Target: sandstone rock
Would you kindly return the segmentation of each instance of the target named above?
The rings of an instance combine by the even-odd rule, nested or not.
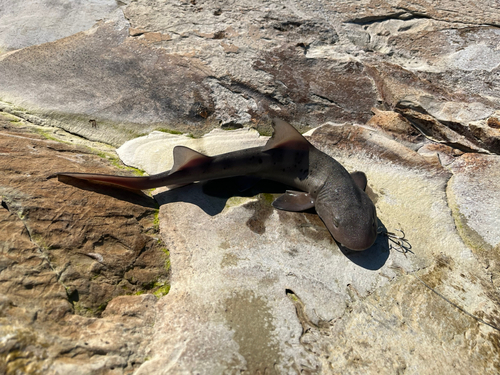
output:
[[[172,291],[158,303],[158,314],[166,318],[159,324],[151,346],[151,359],[141,366],[138,373],[198,372],[207,374],[234,371],[285,373],[298,370],[320,372],[385,371],[387,364],[376,359],[385,357],[381,350],[388,347],[396,356],[389,360],[389,367],[395,369],[416,367],[432,371],[433,367],[424,364],[431,358],[442,358],[439,370],[452,369],[458,360],[465,369],[469,360],[481,372],[492,368],[498,359],[487,360],[495,351],[496,330],[478,322],[426,288],[426,284],[494,326],[497,307],[494,286],[488,282],[489,273],[462,241],[448,206],[446,190],[450,175],[441,165],[435,153],[457,159],[460,154],[449,154],[445,146],[418,153],[383,135],[365,127],[346,125],[327,125],[310,132],[310,141],[317,147],[339,159],[350,170],[363,169],[368,175],[371,191],[381,222],[389,231],[404,230],[414,253],[405,255],[389,248],[389,243],[381,235],[373,249],[364,253],[342,254],[315,214],[276,211],[269,205],[273,197],[263,193],[255,197],[209,197],[198,184],[169,191],[158,190],[154,196],[161,205],[161,231],[171,252],[173,268]],[[464,334],[489,354],[485,357],[452,340],[455,334]],[[156,139],[144,138],[124,145],[124,149],[152,149]],[[422,357],[414,358],[401,342],[408,340],[408,334],[415,338],[406,343]],[[204,151],[210,155],[220,142],[213,144],[202,140]],[[144,162],[141,153],[130,153],[128,163]],[[182,137],[172,135],[170,145],[182,141]],[[227,139],[234,139],[231,132],[223,132]],[[451,361],[451,350],[459,356]],[[494,335],[485,340],[483,334]],[[358,344],[364,348],[360,354]]]
[[[74,2],[65,0],[49,1],[22,2],[9,0],[1,0],[0,5],[0,52],[18,49],[30,46],[54,41],[88,29],[98,21],[108,17],[118,6],[117,1],[107,0],[94,0],[90,2]]]
[[[38,45],[39,39],[27,36],[25,44],[33,46],[1,55],[0,61],[0,97],[4,103],[2,107],[31,121],[59,126],[90,139],[99,140],[118,146],[127,140],[159,128],[167,128],[200,135],[217,126],[235,128],[251,123],[259,127],[268,126],[270,117],[279,116],[300,125],[316,126],[327,121],[364,123],[371,117],[370,108],[379,103],[386,109],[403,108],[420,108],[440,128],[449,128],[477,148],[499,153],[498,135],[492,135],[470,123],[488,120],[499,106],[498,75],[500,56],[497,52],[499,34],[493,26],[499,23],[496,8],[484,0],[474,8],[443,1],[436,7],[406,2],[395,4],[383,1],[374,8],[367,2],[317,3],[256,2],[250,6],[240,1],[228,5],[217,2],[191,3],[159,3],[142,0],[120,3],[120,9],[107,13],[108,2],[99,2],[97,8],[69,8],[66,18],[78,17],[79,12],[86,14],[102,13],[102,20],[86,30],[52,42]],[[88,120],[95,120],[99,127],[91,126]],[[432,136],[446,131],[434,131]]]
[[[194,0],[174,2],[131,1],[78,3],[50,2],[0,2],[0,224],[0,373],[97,374],[226,373],[497,373],[499,369],[499,265],[498,156],[500,152],[499,11],[495,2],[336,1],[219,2]],[[277,116],[290,121],[308,136],[313,145],[341,161],[350,171],[365,170],[383,228],[398,235],[403,230],[413,253],[404,253],[383,236],[365,253],[341,253],[314,212],[291,213],[274,210],[269,203],[284,187],[261,184],[242,195],[228,181],[153,192],[156,203],[148,196],[75,181],[47,179],[50,174],[63,170],[131,174],[115,167],[114,145],[125,162],[155,174],[169,168],[172,147],[181,143],[210,155],[261,144],[267,141],[248,126],[270,136],[270,118]],[[169,280],[169,250],[172,254],[172,276]],[[190,137],[164,133],[173,129]],[[58,126],[64,130],[31,125]]]
[[[347,27],[351,39],[364,40],[355,44],[366,51],[373,50],[383,54],[382,60],[371,58],[370,69],[384,100],[390,107],[402,109],[401,113],[413,123],[422,126],[422,116],[428,117],[424,122],[436,124],[430,135],[441,141],[439,133],[448,132],[458,132],[453,138],[466,138],[467,142],[497,153],[499,149],[491,141],[487,135],[473,132],[471,128],[473,122],[488,119],[500,105],[494,84],[490,86],[490,82],[496,82],[500,58],[495,49],[500,36],[495,28],[487,26],[451,27],[450,23],[431,18],[404,20],[399,19],[381,20],[365,25],[354,23]],[[416,110],[422,115],[416,116],[408,110]]]
[[[24,123],[0,113],[0,150],[2,158],[0,184],[0,238],[1,332],[0,367],[3,373],[66,373],[87,374],[93,371],[109,371],[113,368],[128,368],[128,372],[142,362],[147,355],[141,352],[142,342],[139,337],[149,332],[155,316],[145,312],[147,303],[153,308],[156,297],[149,295],[128,297],[128,309],[119,308],[115,296],[146,291],[160,295],[168,282],[168,271],[160,239],[154,225],[156,206],[151,198],[121,191],[108,190],[106,195],[97,193],[103,189],[92,185],[64,184],[49,176],[58,171],[88,169],[105,173],[116,171],[108,161],[99,157],[86,147],[59,143],[31,132],[33,128]],[[104,318],[98,319],[110,300],[114,300]],[[133,315],[136,319],[124,321],[123,316]]]
[[[414,253],[398,253],[381,234],[374,248],[362,253],[341,253],[315,214],[275,211],[270,205],[272,196],[262,189],[260,195],[247,197],[208,196],[199,183],[170,191],[155,191],[155,198],[161,205],[160,219],[161,233],[171,253],[173,273],[171,293],[158,301],[151,295],[113,297],[98,318],[72,314],[76,289],[87,305],[114,292],[95,283],[81,282],[77,273],[96,272],[96,268],[71,262],[63,271],[58,265],[62,262],[49,247],[36,257],[41,241],[20,235],[22,253],[10,250],[15,262],[24,266],[15,270],[4,255],[2,278],[10,280],[10,292],[1,300],[2,312],[6,318],[2,333],[8,338],[3,347],[5,372],[18,368],[28,371],[90,373],[96,371],[111,373],[115,371],[145,373],[198,372],[206,374],[238,371],[282,373],[293,371],[328,372],[380,372],[388,369],[418,368],[423,372],[450,371],[457,363],[470,373],[470,365],[480,373],[492,371],[499,361],[495,345],[499,332],[456,308],[449,300],[486,323],[497,327],[496,258],[472,251],[464,243],[448,207],[446,185],[460,201],[464,196],[455,183],[449,184],[450,173],[441,167],[438,158],[423,155],[372,129],[353,125],[326,125],[309,133],[311,143],[340,160],[350,170],[363,169],[367,174],[381,224],[390,231],[403,229]],[[130,195],[93,186],[75,188],[45,179],[54,185],[52,196],[60,189],[74,189],[70,195],[91,203],[96,191],[104,194],[98,202],[105,210],[104,201],[112,199],[116,214],[108,213],[108,222],[115,215],[131,214]],[[3,214],[18,227],[17,232],[37,227],[33,207],[20,217],[13,208],[27,206],[5,187],[2,197]],[[103,242],[102,250],[85,253],[91,264],[113,267],[115,275],[128,261],[124,252],[112,258],[120,249]],[[46,141],[5,124],[4,138],[17,140],[11,147],[38,151],[38,158],[43,160]],[[71,161],[73,167],[84,161],[104,171],[104,165],[76,145],[78,159],[71,158],[70,147],[49,141],[47,149],[63,157],[58,163]],[[29,306],[18,291],[17,275],[30,275],[29,260],[49,265],[34,277],[23,277],[23,288],[42,300]],[[196,140],[209,155],[219,150],[224,138],[235,140],[246,130],[220,132],[218,141]],[[124,146],[131,163],[143,153],[132,152],[157,140],[147,137]],[[451,165],[457,179],[466,176],[459,165],[472,164],[464,155],[448,153],[448,157],[458,159]],[[153,257],[149,263],[136,259],[134,265],[163,267],[163,261]],[[173,135],[168,144],[186,141],[185,137]],[[73,215],[73,220],[97,220],[95,213],[86,219]],[[40,197],[28,207],[44,206]],[[57,336],[46,329],[58,325]],[[4,145],[1,152],[12,154],[11,148]],[[439,367],[432,366],[432,358],[439,358]],[[56,236],[49,237],[48,243],[59,243]],[[498,157],[490,156],[492,169]],[[433,151],[445,155],[443,146]],[[116,239],[125,236],[114,229]],[[30,142],[30,147],[21,146],[20,142]],[[427,285],[449,301],[430,291]],[[479,204],[476,212],[485,212]],[[146,198],[134,197],[136,203]],[[108,270],[99,268],[100,275]]]

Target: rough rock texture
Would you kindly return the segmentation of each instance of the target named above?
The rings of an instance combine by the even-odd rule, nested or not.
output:
[[[49,373],[74,373],[74,368],[83,373],[91,373],[92,369],[128,368],[128,373],[146,357],[142,336],[149,334],[155,313],[153,309],[157,298],[151,294],[133,295],[148,292],[155,292],[160,296],[166,293],[168,288],[168,259],[157,231],[155,202],[151,198],[131,193],[116,191],[115,197],[99,193],[103,188],[83,184],[63,184],[48,176],[58,171],[87,168],[104,173],[119,173],[119,170],[87,148],[49,140],[33,132],[32,127],[0,113],[0,154],[2,159],[0,178],[0,338],[0,373]]]
[[[90,0],[85,1],[53,0],[30,1],[0,0],[0,53],[57,40],[88,29],[98,21],[107,17],[119,7],[116,0]]]
[[[329,373],[492,374],[500,372],[500,175],[500,5],[496,2],[375,0],[347,1],[147,1],[0,1],[0,373],[15,374]],[[382,234],[372,248],[362,253],[341,253],[316,214],[275,211],[269,203],[284,187],[262,183],[242,195],[234,186],[235,181],[192,185],[169,191],[158,189],[150,196],[68,179],[59,181],[49,175],[62,171],[133,174],[119,167],[114,148],[124,162],[153,174],[170,168],[172,147],[181,143],[210,155],[263,144],[268,134],[273,116],[284,118],[306,133],[313,145],[341,161],[349,171],[362,170],[369,176],[369,193],[376,205],[381,227],[398,235],[403,230],[413,252],[404,253]]]
[[[271,209],[272,195],[262,193],[251,197],[206,196],[200,184],[154,194],[161,206],[160,215],[161,231],[171,252],[173,268],[172,291],[156,305],[160,315],[167,318],[156,326],[158,330],[151,346],[152,359],[141,366],[138,373],[215,373],[238,371],[280,373],[300,371],[347,373],[354,372],[396,372],[413,368],[426,373],[454,371],[455,366],[463,368],[466,374],[474,367],[478,373],[498,370],[498,331],[478,322],[426,288],[426,284],[467,311],[498,327],[498,291],[490,278],[498,275],[497,264],[484,263],[490,257],[466,246],[448,205],[447,187],[452,173],[443,168],[436,153],[417,153],[379,131],[353,125],[335,126],[327,125],[314,131],[310,141],[342,162],[350,170],[365,169],[381,223],[391,231],[403,228],[415,254],[402,254],[394,249],[390,251],[387,237],[380,236],[375,246],[363,253],[342,254],[316,215],[308,213],[288,213]],[[491,234],[492,242],[498,245],[498,210],[488,215],[481,202],[470,208],[486,216],[476,225]],[[147,137],[127,143],[127,160],[132,161],[138,149],[154,151],[155,137]],[[467,200],[470,182],[455,182],[462,190],[455,195]],[[496,185],[481,191],[490,198]],[[210,142],[206,141],[204,151],[210,154]],[[178,137],[177,144],[186,144],[186,139]],[[227,136],[237,140],[237,135],[226,132]],[[437,357],[439,366],[429,365]],[[488,219],[494,224],[481,226]],[[459,164],[464,155],[451,165]]]
[[[115,12],[107,2],[96,2],[84,7],[66,7],[64,19],[78,18],[78,11],[90,18],[99,13],[102,19],[86,30],[73,34],[83,23],[57,23],[57,34],[69,36],[43,45],[37,37],[26,34],[21,45],[33,46],[0,55],[0,96],[4,109],[37,122],[56,125],[89,138],[120,146],[126,140],[162,127],[200,134],[215,126],[238,127],[248,123],[261,127],[269,125],[269,118],[278,115],[298,125],[316,126],[327,121],[365,123],[371,116],[371,109],[375,104],[386,109],[396,109],[423,132],[439,141],[456,144],[459,138],[467,149],[485,149],[499,153],[498,131],[488,126],[500,104],[498,73],[500,62],[499,42],[500,6],[495,2],[482,0],[471,5],[442,0],[435,3],[404,1],[281,2],[258,1],[248,5],[245,1],[180,1],[158,2],[140,0],[122,3]],[[49,2],[44,9],[60,14],[62,4]],[[14,28],[7,26],[1,34],[6,40]],[[15,7],[30,7],[29,1]],[[93,126],[88,120],[97,120],[98,127]],[[5,49],[13,48],[3,42],[0,46]],[[9,10],[3,17],[12,17]]]

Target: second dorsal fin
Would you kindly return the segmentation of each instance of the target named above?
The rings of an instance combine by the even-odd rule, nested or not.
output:
[[[202,154],[196,151],[184,146],[176,146],[173,150],[174,165],[170,171],[170,174],[176,172],[185,168],[192,167],[202,164],[211,159],[210,157]]]
[[[265,145],[264,150],[268,150],[270,149],[277,148],[289,145],[299,149],[308,149],[310,145],[308,141],[291,125],[285,121],[277,118],[273,118],[273,124],[274,132],[272,136]]]

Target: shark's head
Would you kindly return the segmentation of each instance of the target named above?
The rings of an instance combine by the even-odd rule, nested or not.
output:
[[[374,244],[376,239],[378,225],[376,211],[374,204],[365,192],[355,185],[347,187],[341,187],[328,183],[323,186],[316,199],[315,207],[318,214],[335,240],[340,243],[345,247],[352,250],[359,251],[365,250]]]

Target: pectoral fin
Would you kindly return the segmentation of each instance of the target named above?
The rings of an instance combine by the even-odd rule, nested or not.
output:
[[[308,209],[314,207],[314,200],[309,193],[287,190],[286,193],[277,198],[272,204],[275,208],[288,211],[294,211],[294,212],[307,210]]]
[[[352,177],[355,183],[358,187],[364,191],[366,190],[367,182],[367,178],[365,174],[365,173],[358,171],[351,173],[351,177]]]

